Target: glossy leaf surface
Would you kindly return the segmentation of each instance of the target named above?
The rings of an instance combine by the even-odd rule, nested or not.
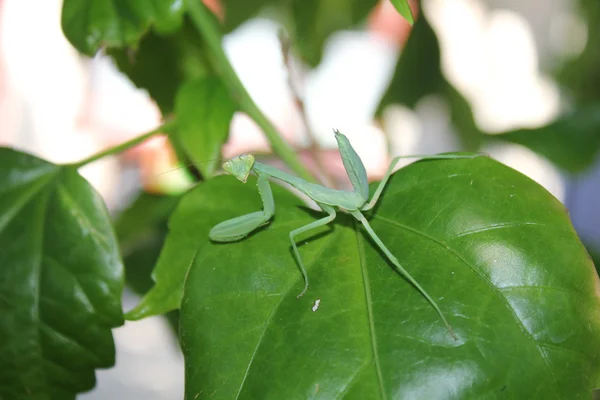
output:
[[[392,252],[439,304],[459,338],[455,342],[426,300],[394,271],[358,225],[342,213],[333,225],[302,236],[298,242],[312,285],[301,300],[295,299],[304,282],[292,255],[288,235],[291,230],[311,222],[321,215],[300,207],[301,202],[285,190],[274,186],[276,213],[273,223],[237,243],[211,244],[205,236],[214,223],[261,209],[254,181],[244,186],[230,177],[217,178],[203,184],[184,197],[171,221],[171,232],[155,274],[157,285],[143,304],[147,314],[165,311],[164,300],[182,299],[180,336],[186,360],[186,394],[189,399],[312,398],[587,398],[600,379],[600,311],[599,282],[593,265],[570,224],[564,207],[544,189],[520,173],[484,157],[469,160],[417,162],[395,173],[370,220],[374,229]]]
[[[62,10],[61,21],[63,32],[73,46],[86,55],[93,56],[100,47],[135,47],[139,39],[151,25],[159,32],[165,33],[174,31],[179,28],[184,10],[184,1],[179,0],[64,0]]]
[[[111,329],[123,323],[120,300],[123,284],[123,270],[117,245],[106,209],[100,197],[73,168],[53,165],[30,155],[1,147],[0,155],[0,288],[0,398],[74,399],[76,393],[91,389],[95,384],[94,368],[108,368],[115,362],[114,346]]]
[[[187,154],[205,178],[211,177],[214,173],[220,160],[221,148],[229,136],[229,127],[234,113],[237,107],[229,95],[227,88],[218,77],[202,77],[186,83],[180,89],[176,98],[175,111],[177,118],[177,135]]]

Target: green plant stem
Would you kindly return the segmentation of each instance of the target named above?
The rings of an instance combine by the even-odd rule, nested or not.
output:
[[[174,121],[170,121],[149,132],[142,134],[128,141],[95,154],[83,160],[69,165],[75,168],[79,168],[110,155],[120,153],[143,142],[153,136],[160,133],[167,133],[174,127],[175,123]]]
[[[295,152],[282,138],[278,131],[257,106],[248,93],[230,63],[222,47],[222,34],[214,16],[210,10],[199,1],[195,0],[187,0],[189,14],[197,29],[204,39],[213,57],[215,65],[234,99],[239,105],[241,110],[253,119],[267,137],[275,153],[300,177],[314,183],[315,179],[299,160]]]

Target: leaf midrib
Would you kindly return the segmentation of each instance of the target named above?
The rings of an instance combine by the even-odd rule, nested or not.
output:
[[[373,360],[375,364],[380,392],[380,397],[383,399],[387,399],[383,381],[377,343],[377,336],[375,327],[375,323],[373,315],[370,283],[366,266],[366,260],[364,248],[364,242],[362,238],[358,224],[354,221],[354,233],[355,231],[359,257],[359,261],[363,279],[363,284],[365,295],[366,308],[369,322],[369,331],[371,340],[371,344],[373,356]]]
[[[6,227],[14,218],[29,202],[33,197],[37,194],[53,179],[57,176],[60,171],[60,167],[55,170],[35,180],[27,185],[29,190],[24,190],[21,196],[18,196],[13,203],[14,206],[5,211],[1,217],[0,215],[0,231],[3,231]]]
[[[41,214],[38,227],[39,237],[39,241],[36,246],[39,246],[38,253],[39,256],[37,260],[34,273],[36,276],[36,290],[34,298],[34,305],[37,337],[36,344],[41,361],[48,359],[44,355],[43,348],[41,342],[41,329],[42,321],[40,309],[41,286],[42,272],[44,241],[44,237],[46,222],[47,210],[50,193],[47,192],[42,205],[40,205],[41,210],[39,211]],[[49,384],[43,363],[37,366],[41,369],[41,374],[44,381],[44,387],[47,388]]]
[[[238,400],[250,371],[252,365],[265,336],[271,321],[277,312],[283,301],[289,294],[292,289],[297,283],[301,279],[302,275],[298,274],[297,278],[293,279],[290,284],[282,294],[278,302],[274,306],[272,311],[265,322],[263,331],[257,343],[253,353],[249,361],[243,377],[239,385],[238,393],[236,395],[235,400]],[[333,241],[333,239],[336,235],[332,232],[327,239],[326,243],[323,244],[321,249],[316,253],[312,261],[306,269],[307,273]],[[295,257],[294,260],[296,262]]]

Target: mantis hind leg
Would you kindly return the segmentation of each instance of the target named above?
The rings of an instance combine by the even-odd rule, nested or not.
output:
[[[336,212],[334,208],[328,205],[322,204],[318,204],[322,209],[329,214],[328,216],[313,222],[309,224],[291,231],[289,234],[290,239],[295,256],[304,279],[305,286],[301,293],[296,297],[298,298],[302,297],[306,292],[308,288],[309,284],[307,272],[304,266],[294,239],[295,236],[299,234],[325,225],[329,223],[334,220],[336,216]]]
[[[410,274],[410,273],[403,268],[397,259],[387,248],[375,233],[366,219],[359,210],[351,213],[356,219],[362,223],[372,239],[384,253],[396,268],[398,272],[416,288],[428,301],[433,307],[443,321],[452,337],[456,340],[457,339],[450,325],[438,305],[431,297]]]

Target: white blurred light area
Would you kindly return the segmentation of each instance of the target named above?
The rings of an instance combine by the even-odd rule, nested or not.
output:
[[[293,100],[291,91],[287,84],[287,75],[278,37],[279,26],[275,22],[265,19],[255,19],[245,23],[224,38],[223,45],[226,53],[234,69],[255,102],[289,142],[296,143],[301,139],[295,129],[301,123],[300,116],[294,108]],[[230,158],[244,152],[261,151],[267,151],[269,147],[268,142],[259,127],[245,114],[237,113],[232,121],[229,140],[224,149],[223,154],[225,158]]]
[[[337,148],[333,132],[334,128],[340,130],[349,137],[372,174],[383,173],[387,167],[385,137],[382,131],[378,129],[373,119],[376,107],[392,75],[398,52],[393,45],[363,32],[340,32],[331,36],[326,46],[321,64],[313,71],[304,71],[300,75],[307,76],[298,83],[305,105],[309,128],[320,146],[326,149]],[[254,19],[244,24],[224,39],[224,46],[227,54],[250,95],[290,142],[300,146],[308,144],[307,129],[295,108],[291,90],[288,83],[288,72],[284,63],[278,36],[281,26],[272,21],[264,19]],[[259,128],[244,114],[239,114],[234,117],[229,141],[224,151],[226,158],[254,150],[268,150],[268,144]]]
[[[157,126],[160,120],[158,110],[143,91],[138,90],[102,56],[89,60],[79,55],[63,36],[60,25],[61,0],[3,0],[0,24],[0,50],[7,82],[6,96],[0,104],[0,142],[28,151],[55,163],[76,162],[101,150]],[[115,206],[120,196],[117,189],[119,169],[114,157],[108,157],[79,170],[104,197],[109,206]]]
[[[424,3],[424,11],[439,36],[442,53],[442,67],[445,75],[465,96],[470,101],[478,125],[488,132],[503,131],[525,126],[534,127],[548,123],[558,115],[560,102],[558,89],[554,83],[540,73],[537,52],[532,32],[526,19],[514,11],[506,10],[488,10],[480,0],[429,0]]]
[[[383,131],[373,120],[376,107],[391,78],[399,50],[384,38],[365,31],[348,31],[335,33],[327,42],[322,63],[314,70],[305,72],[300,84],[310,129],[322,148],[332,149],[336,147],[332,129],[339,129],[349,137],[363,160],[372,179],[378,179],[386,169],[390,155],[426,154],[460,149],[460,143],[449,121],[447,109],[442,100],[430,96],[421,100],[414,111],[394,105],[384,112]],[[439,38],[442,52],[442,67],[446,76],[471,103],[476,121],[482,129],[491,133],[522,127],[536,127],[548,123],[559,115],[560,99],[557,86],[540,71],[535,41],[528,20],[518,13],[508,10],[490,10],[479,0],[424,0],[423,8]],[[239,75],[253,97],[291,142],[300,145],[307,143],[306,129],[293,106],[277,35],[280,27],[272,21],[257,19],[247,22],[225,40],[225,46]],[[549,162],[524,147],[509,144],[489,146],[483,150],[539,182],[560,199],[564,200],[564,188],[559,171]],[[245,116],[236,116],[231,134],[236,146],[228,145],[226,156],[237,155],[250,145],[262,150],[268,149],[259,129]],[[554,11],[564,19],[565,10],[558,8]],[[388,138],[391,148],[387,149]]]
[[[327,42],[321,64],[307,76],[305,94],[306,111],[311,130],[322,147],[332,149],[338,148],[332,130],[336,128],[346,135],[363,161],[371,177],[381,177],[385,172],[389,164],[385,134],[374,122],[374,115],[381,97],[384,93],[393,75],[398,52],[394,44],[370,33],[355,31],[334,33]]]
[[[460,149],[460,142],[450,121],[447,104],[436,95],[421,99],[413,111],[395,104],[385,110],[380,124],[373,119],[376,107],[392,76],[400,50],[395,44],[376,34],[362,30],[338,32],[327,41],[322,63],[312,71],[296,62],[298,75],[295,81],[304,100],[309,127],[305,127],[292,98],[278,38],[279,26],[274,21],[258,18],[247,22],[224,39],[225,50],[239,76],[253,98],[289,141],[299,146],[307,146],[309,129],[323,149],[336,149],[332,129],[339,129],[348,136],[366,165],[371,179],[379,178],[387,167],[391,156],[435,153]],[[102,55],[90,60],[80,57],[64,38],[60,29],[61,0],[3,0],[0,27],[0,49],[7,76],[6,98],[0,100],[0,142],[27,150],[54,162],[73,162],[155,127],[160,121],[159,112],[145,92],[137,89]],[[447,78],[471,103],[478,125],[486,131],[497,132],[524,126],[533,127],[548,123],[560,113],[561,101],[556,85],[541,72],[539,57],[572,57],[585,47],[586,31],[565,0],[423,0],[423,10],[440,39],[443,70]],[[110,398],[111,386],[133,393],[131,382],[145,390],[141,396],[128,398],[180,398],[183,381],[182,360],[173,346],[163,344],[170,339],[163,320],[151,319],[141,322],[128,323],[115,331],[117,347],[117,368],[98,372],[99,386],[94,392],[78,397],[82,399]],[[523,147],[514,145],[493,145],[481,150],[537,180],[560,199],[564,201],[564,185],[559,171],[546,160]],[[261,132],[247,116],[237,113],[223,154],[228,157],[244,152],[268,150],[268,144]],[[110,158],[86,167],[83,173],[112,205],[118,197],[118,165]],[[540,56],[538,43],[542,35],[533,28],[534,12],[520,14],[510,9],[526,6],[531,10],[542,9],[550,20],[547,36],[555,37]]]

